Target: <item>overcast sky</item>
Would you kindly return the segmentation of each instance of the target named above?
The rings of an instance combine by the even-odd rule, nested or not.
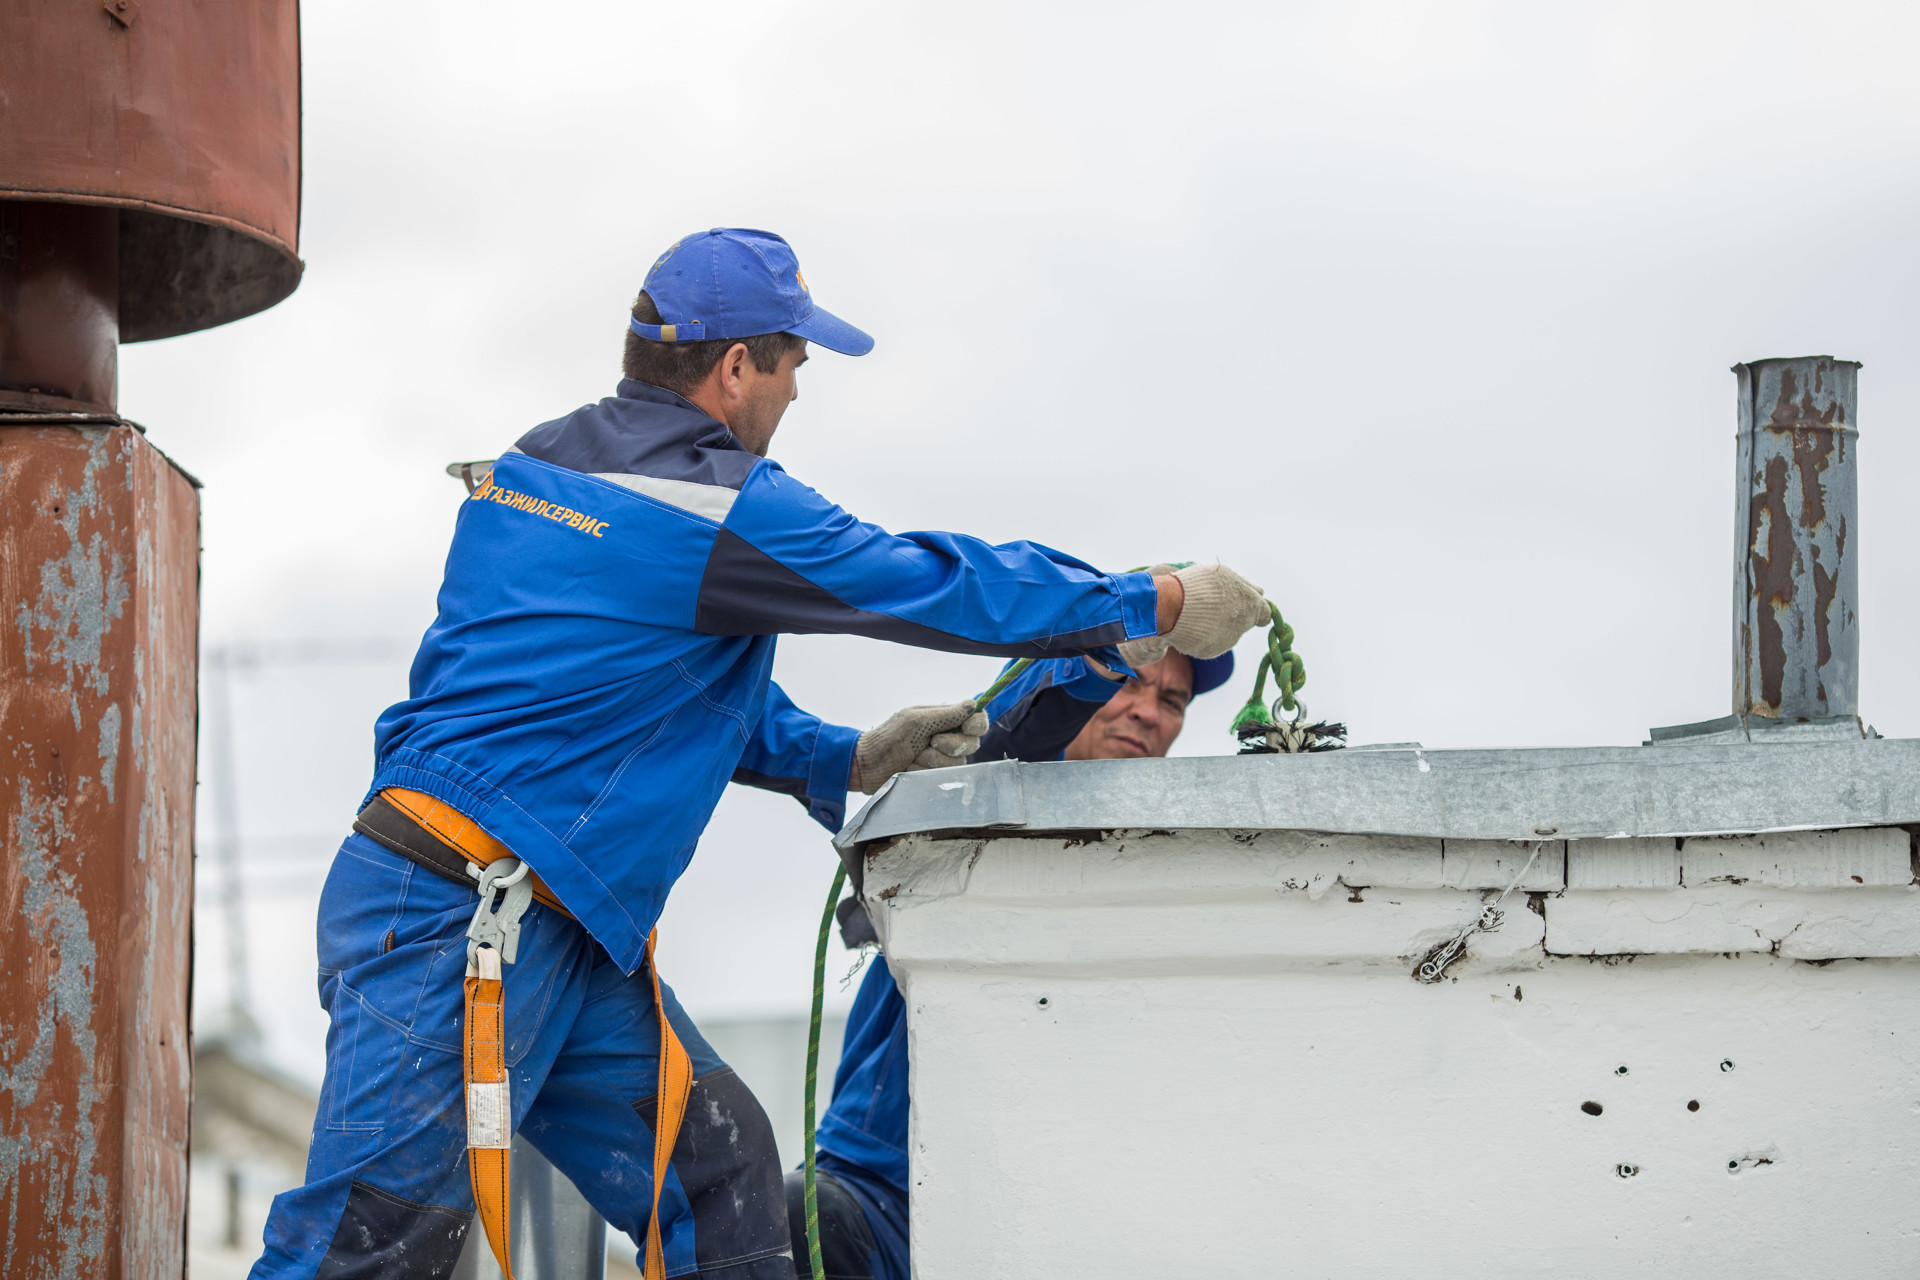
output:
[[[315,1079],[324,1024],[312,997],[313,898],[370,772],[372,716],[404,693],[406,658],[428,622],[460,490],[445,463],[494,456],[529,428],[613,390],[626,309],[652,259],[681,234],[719,224],[771,228],[792,240],[819,301],[877,337],[868,358],[816,354],[772,452],[791,471],[868,521],[1044,542],[1106,566],[1218,557],[1262,583],[1297,629],[1313,713],[1350,722],[1356,742],[1416,739],[1437,746],[1637,743],[1647,728],[1729,710],[1734,361],[1820,352],[1860,360],[1862,696],[1866,714],[1888,735],[1920,734],[1920,680],[1909,669],[1920,562],[1919,315],[1920,93],[1912,6],[1833,3],[1068,5],[472,3],[452,8],[336,0],[304,7],[304,284],[274,311],[218,330],[124,350],[121,409],[203,482],[205,639],[388,637],[394,656],[353,666],[264,668],[235,682],[240,799],[252,890],[253,984],[278,1056]],[[663,922],[662,969],[697,1015],[803,1007],[813,928],[833,862],[826,841],[789,799],[736,792],[729,795]],[[783,642],[777,675],[803,706],[863,726],[903,703],[954,700],[986,684],[993,662],[819,636]],[[1179,753],[1225,753],[1239,680],[1194,707]],[[202,1007],[224,989],[218,966],[202,959]],[[201,945],[217,938],[205,868]]]

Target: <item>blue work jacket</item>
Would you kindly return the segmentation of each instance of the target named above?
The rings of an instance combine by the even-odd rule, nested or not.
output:
[[[533,429],[504,456],[459,512],[434,620],[410,669],[410,696],[379,717],[371,796],[389,785],[419,790],[451,804],[523,858],[626,972],[638,968],[646,938],[729,780],[794,794],[824,826],[840,825],[857,733],[801,711],[770,679],[777,633],[849,633],[957,652],[1012,656],[1068,654],[1155,633],[1157,594],[1147,573],[1110,575],[1034,543],[993,544],[947,532],[891,533],[861,521],[742,445],[723,425],[680,396],[649,384],[624,379],[616,395]]]
[[[830,1104],[816,1131],[818,1148],[834,1160],[846,1161],[891,1184],[905,1202],[908,1177],[908,1050],[905,1003],[882,956],[872,958],[850,1013]],[[1081,658],[1035,662],[989,704],[990,728],[972,762],[1008,758],[1033,761],[1058,759],[1080,730],[1122,685],[1099,675]]]

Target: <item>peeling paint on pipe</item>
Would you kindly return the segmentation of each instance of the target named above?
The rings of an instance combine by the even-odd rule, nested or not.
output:
[[[0,779],[5,856],[0,858],[0,1276],[176,1278],[182,1275],[190,1076],[189,999],[197,650],[198,498],[192,482],[132,428],[117,424],[84,427],[0,425]]]
[[[1858,715],[1856,388],[1859,363],[1824,356],[1764,360],[1733,366],[1739,385],[1737,463],[1733,714],[1801,721]]]

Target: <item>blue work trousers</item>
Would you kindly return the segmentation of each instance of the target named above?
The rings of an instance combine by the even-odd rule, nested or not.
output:
[[[411,1280],[450,1275],[475,1216],[466,1155],[463,1065],[465,934],[478,900],[474,891],[422,868],[357,833],[342,844],[322,895],[318,925],[320,999],[330,1018],[326,1066],[304,1186],[274,1198],[253,1280]],[[504,967],[506,1057],[515,1128],[570,1178],[611,1224],[643,1240],[653,1192],[652,1156],[660,1029],[647,973],[625,974],[573,919],[535,902],[523,918],[516,963]],[[695,1081],[660,1203],[667,1274],[727,1280],[788,1280],[794,1273],[774,1134],[759,1103],[710,1047],[663,984],[668,1017],[692,1059]]]

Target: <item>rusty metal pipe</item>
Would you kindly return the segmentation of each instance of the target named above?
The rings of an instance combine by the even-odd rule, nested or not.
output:
[[[1744,721],[1757,717],[1794,723],[1858,716],[1856,388],[1859,363],[1822,356],[1759,360],[1734,366],[1739,386],[1734,594],[1733,713]]]
[[[78,411],[112,414],[117,401],[120,212],[116,209],[30,201],[0,201],[0,411]]]
[[[116,414],[117,342],[163,338],[247,316],[284,298],[299,282],[299,29],[297,0],[229,4],[8,0],[0,5],[0,513],[0,708],[0,1197],[0,1275],[42,1277],[179,1277],[185,1271],[199,527],[197,485]]]
[[[0,423],[0,611],[9,621],[0,638],[0,1007],[0,1276],[155,1280],[183,1274],[187,1186],[189,1015],[198,598],[198,497],[193,483],[129,424],[7,425]]]

